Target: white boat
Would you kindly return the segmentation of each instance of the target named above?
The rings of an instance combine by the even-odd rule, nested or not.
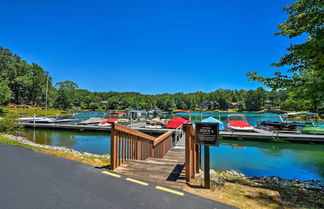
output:
[[[160,129],[163,127],[160,125],[147,125],[143,127],[146,127],[144,128],[155,129]]]
[[[102,122],[108,119],[102,118],[93,117],[91,118],[90,118],[86,120],[80,122],[80,124],[85,125],[97,125]]]
[[[56,120],[55,123],[78,123],[81,121],[79,119],[71,118],[60,118]]]
[[[247,123],[247,119],[246,119],[245,115],[241,114],[230,114],[232,115],[228,115],[227,126],[228,129],[236,131],[251,131],[255,128],[253,126]]]
[[[51,118],[41,117],[35,115],[35,116],[28,117],[24,117],[17,119],[20,121],[18,122],[27,123],[52,123],[56,122],[56,119]]]
[[[24,122],[28,123],[28,122],[36,120],[34,121],[39,120],[42,118],[40,117],[35,115],[35,116],[28,117],[24,117],[18,118],[19,122]]]
[[[55,123],[56,121],[56,119],[52,118],[51,118],[42,117],[38,118],[38,120],[34,120],[28,122],[30,123]]]

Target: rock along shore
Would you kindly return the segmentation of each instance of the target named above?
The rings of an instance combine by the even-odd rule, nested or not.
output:
[[[210,176],[211,182],[212,182],[216,184],[222,184],[226,181],[239,180],[245,180],[260,184],[272,185],[273,186],[278,186],[282,188],[294,187],[297,188],[304,190],[317,190],[321,192],[322,193],[324,193],[324,183],[318,180],[317,181],[313,180],[302,181],[298,179],[292,179],[294,180],[286,179],[274,176],[252,177],[246,176],[242,173],[240,173],[234,170],[224,171],[216,171],[212,169],[210,171]],[[204,172],[201,171],[196,177],[201,178],[205,177],[204,176]]]
[[[57,146],[44,145],[32,142],[23,137],[11,135],[5,134],[2,135],[2,136],[18,142],[23,144],[30,145],[36,147],[48,149],[60,151],[68,153],[79,156],[84,156],[101,157],[110,158],[110,155],[108,154],[103,155],[99,155],[91,153],[85,152],[81,152],[71,149],[65,147]]]

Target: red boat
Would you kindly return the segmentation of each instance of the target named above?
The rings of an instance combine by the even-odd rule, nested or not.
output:
[[[183,125],[184,124],[188,124],[192,121],[183,118],[180,116],[178,116],[174,118],[170,120],[169,120],[166,126],[166,128],[174,128],[174,129],[179,127]]]
[[[110,126],[109,122],[110,123],[111,122],[115,122],[119,120],[118,118],[110,118],[105,121],[100,122],[99,126]]]
[[[232,130],[239,131],[252,131],[254,127],[251,125],[247,123],[247,120],[245,116],[241,114],[231,114],[233,115],[228,115],[228,117],[227,128]]]

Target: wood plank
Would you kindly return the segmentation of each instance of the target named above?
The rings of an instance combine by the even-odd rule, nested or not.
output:
[[[147,140],[154,141],[155,139],[155,137],[149,135],[133,129],[127,127],[116,123],[109,123],[111,124],[115,124],[115,127],[114,128],[119,131],[128,133],[129,134],[142,138]]]
[[[153,146],[155,146],[164,140],[165,140],[173,134],[173,131],[169,131],[161,135],[154,140]]]

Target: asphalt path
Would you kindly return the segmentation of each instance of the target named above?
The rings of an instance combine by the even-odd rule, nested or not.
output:
[[[0,208],[7,209],[96,209],[106,208],[113,209],[130,209],[134,208],[161,209],[192,209],[218,209],[233,208],[233,207],[197,196],[181,191],[183,195],[176,194],[156,189],[157,184],[150,182],[144,182],[149,184],[147,186],[126,180],[128,176],[121,176],[120,178],[102,173],[105,169],[100,169],[77,162],[53,156],[16,146],[7,145],[0,143]]]

